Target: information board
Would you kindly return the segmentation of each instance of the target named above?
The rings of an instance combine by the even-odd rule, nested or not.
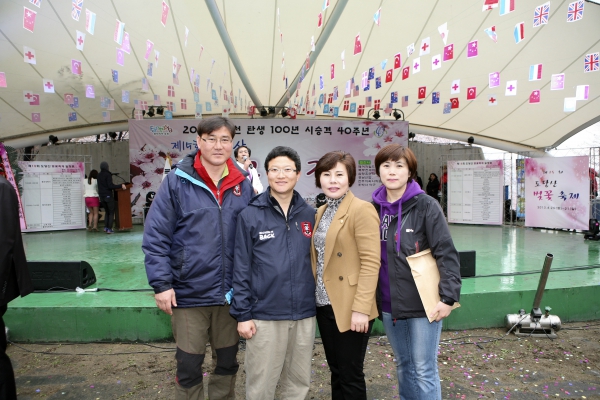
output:
[[[455,223],[497,225],[502,225],[503,209],[503,160],[466,160],[464,161],[448,161],[448,222]]]
[[[18,163],[23,172],[21,183],[22,189],[22,200],[26,223],[26,232],[58,230],[79,229],[85,228],[85,205],[83,196],[84,166],[82,162],[29,162],[23,161]]]

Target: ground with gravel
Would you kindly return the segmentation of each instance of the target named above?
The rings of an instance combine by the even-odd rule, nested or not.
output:
[[[444,399],[535,399],[552,398],[575,399],[600,399],[600,321],[565,324],[556,339],[526,337],[518,338],[502,329],[484,329],[443,332],[438,361]],[[175,372],[174,343],[17,344],[9,345],[8,353],[15,368],[19,399],[75,399],[82,400],[134,398],[139,399],[174,399]],[[395,357],[386,337],[371,337],[365,360],[365,371],[369,399],[399,399],[395,369]],[[316,338],[313,356],[312,372],[313,376],[308,399],[330,399],[330,377],[321,341]],[[245,376],[243,364],[244,354],[242,341],[239,356],[240,366],[236,385],[237,399],[244,399]],[[211,365],[205,365],[204,371],[205,379],[210,379]]]

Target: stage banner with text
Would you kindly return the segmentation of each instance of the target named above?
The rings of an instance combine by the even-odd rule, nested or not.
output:
[[[314,180],[314,168],[319,158],[329,151],[342,150],[352,154],[358,164],[355,183],[351,189],[357,197],[370,201],[372,192],[381,184],[375,172],[374,158],[378,151],[387,144],[397,143],[407,147],[408,141],[408,121],[356,121],[332,119],[321,120],[317,119],[296,120],[290,119],[248,119],[232,119],[236,127],[236,135],[234,139],[234,149],[242,145],[248,146],[251,150],[251,159],[265,188],[268,186],[264,164],[265,157],[272,148],[282,145],[291,147],[299,153],[302,163],[302,176],[295,188],[310,204],[314,206],[314,197],[322,191],[316,187]],[[156,192],[162,180],[166,155],[170,156],[174,164],[187,154],[197,149],[196,141],[198,120],[192,119],[160,120],[129,120],[130,167],[132,187],[131,191],[133,216],[141,216],[148,192]]]
[[[465,160],[463,161],[448,161],[448,222],[470,224],[501,225],[503,214],[503,160]]]
[[[537,227],[587,230],[589,215],[589,156],[577,156],[576,157],[528,158],[525,161],[525,225],[529,227]]]
[[[20,161],[19,165],[22,170],[23,177],[20,182],[22,186],[22,200],[24,212],[26,219],[26,232],[78,229],[85,229],[85,204],[83,196],[84,191],[83,182],[85,178],[83,162],[57,162],[35,161]]]

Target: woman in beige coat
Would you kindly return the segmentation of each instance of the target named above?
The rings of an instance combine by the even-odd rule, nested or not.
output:
[[[357,163],[349,153],[335,151],[326,154],[318,161],[315,171],[316,186],[322,189],[327,199],[327,204],[318,209],[316,219],[311,252],[312,266],[316,281],[317,322],[331,374],[332,399],[366,399],[366,388],[363,370],[363,365],[366,349],[374,318],[378,316],[375,295],[380,265],[379,218],[372,204],[355,197],[349,189],[355,181]]]

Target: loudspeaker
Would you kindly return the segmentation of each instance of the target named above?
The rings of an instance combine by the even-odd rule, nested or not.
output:
[[[65,289],[75,289],[76,287],[85,288],[95,283],[96,279],[94,271],[90,264],[84,261],[27,261],[28,267],[33,282],[34,290]]]
[[[476,274],[476,251],[459,251],[460,261],[460,269],[461,277],[474,277]]]

